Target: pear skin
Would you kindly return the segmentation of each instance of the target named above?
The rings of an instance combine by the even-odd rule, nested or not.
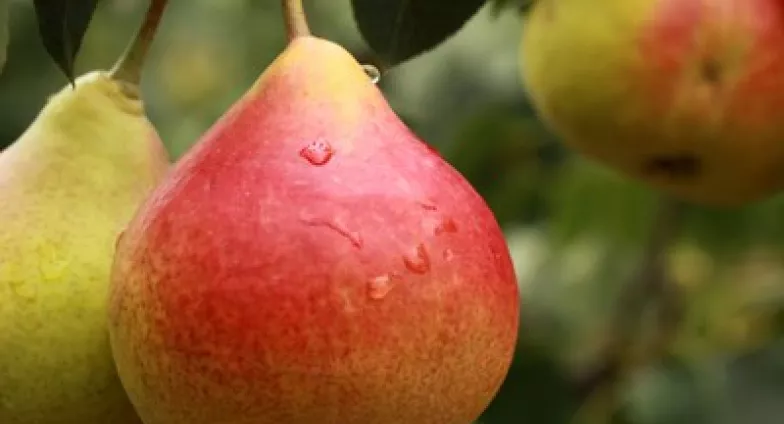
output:
[[[142,424],[118,378],[110,348],[106,314],[111,266],[118,237],[143,200],[168,171],[170,162],[165,147],[145,113],[139,86],[144,62],[168,1],[151,0],[144,22],[113,70],[86,73],[50,98],[29,128],[0,155],[0,288],[0,424]]]
[[[35,121],[23,135],[0,155],[0,248],[0,421],[4,424],[135,424],[140,422],[126,396],[117,377],[109,346],[105,312],[110,268],[116,239],[141,201],[168,170],[168,158],[155,130],[145,117],[141,102],[132,88],[115,81],[106,73],[95,71],[77,79],[75,88],[68,86],[50,99]]]
[[[111,341],[120,377],[145,424],[448,424],[473,422],[489,404],[506,376],[516,344],[519,313],[518,286],[504,236],[490,209],[467,181],[404,126],[356,60],[342,47],[314,36],[295,38],[246,95],[222,117],[181,160],[136,215],[118,247],[112,278],[109,313]]]
[[[537,0],[524,20],[521,59],[522,76],[533,106],[564,142],[590,158],[661,191],[687,201],[715,206],[734,207],[769,198],[781,190],[784,181],[784,5],[776,0]]]

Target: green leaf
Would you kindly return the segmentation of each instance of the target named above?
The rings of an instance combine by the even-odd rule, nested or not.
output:
[[[9,0],[0,0],[0,73],[3,69],[7,58],[7,51],[10,37],[9,34]]]
[[[438,46],[460,30],[481,8],[488,0],[351,0],[355,19],[362,35],[371,48],[379,55],[385,66],[395,66]]]
[[[84,35],[94,14],[97,4],[97,0],[34,0],[35,10],[38,22],[39,32],[47,52],[72,83],[74,82],[74,63],[80,49]]]

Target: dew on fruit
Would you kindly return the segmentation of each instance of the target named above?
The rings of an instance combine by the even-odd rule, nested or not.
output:
[[[425,274],[430,271],[431,264],[429,255],[424,245],[420,243],[409,253],[403,256],[403,261],[407,269],[416,274]]]
[[[303,147],[300,151],[300,156],[307,160],[307,161],[313,165],[320,166],[327,164],[331,160],[335,153],[334,149],[329,142],[322,140],[316,140]]]
[[[458,228],[454,219],[441,217],[426,216],[423,220],[423,226],[426,232],[429,234],[437,237],[458,232]]]
[[[368,285],[368,295],[371,299],[376,300],[380,300],[386,297],[393,288],[392,279],[390,275],[387,274],[375,277],[369,280]]]
[[[701,171],[702,163],[697,155],[690,153],[675,154],[655,156],[647,160],[643,165],[643,170],[646,174],[663,176],[674,179],[687,179],[697,177]]]
[[[381,73],[379,69],[375,66],[370,64],[363,64],[362,67],[367,76],[368,76],[373,84],[377,84],[381,78]]]
[[[438,236],[447,233],[456,233],[458,230],[456,222],[451,218],[446,218],[437,225],[434,230],[434,234]]]
[[[306,214],[302,214],[299,219],[308,226],[318,226],[327,228],[337,233],[349,241],[355,248],[360,249],[362,248],[364,244],[361,234],[355,231],[351,231],[345,223],[337,219],[326,219]]]
[[[453,250],[449,249],[445,249],[442,253],[443,260],[448,262],[450,261],[454,258],[454,254]]]

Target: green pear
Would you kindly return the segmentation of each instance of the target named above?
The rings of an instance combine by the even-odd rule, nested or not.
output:
[[[139,69],[163,8],[161,2],[153,2],[146,26],[113,72],[95,71],[82,76],[51,98],[25,133],[0,155],[0,328],[0,424],[127,424],[140,422],[119,381],[110,351],[105,313],[110,270],[116,239],[138,206],[169,169],[168,155],[153,126],[146,117],[138,86]]]
[[[521,51],[521,68],[526,88],[539,115],[577,152],[665,193],[691,202],[721,206],[739,206],[771,197],[784,187],[784,40],[784,5],[778,0],[537,0],[525,18]]]

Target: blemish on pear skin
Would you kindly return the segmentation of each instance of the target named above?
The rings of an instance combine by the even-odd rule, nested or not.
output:
[[[437,210],[437,206],[431,202],[429,201],[421,201],[423,202],[419,202],[420,207],[425,210],[430,211],[435,211]]]
[[[697,155],[690,153],[682,153],[678,154],[662,155],[652,157],[645,162],[643,166],[643,172],[648,175],[662,176],[667,178],[681,180],[697,178],[701,174],[702,168],[702,162]]]
[[[703,60],[700,65],[700,75],[703,81],[711,85],[716,85],[722,83],[723,69],[722,64],[718,60],[714,58],[708,57]]]

